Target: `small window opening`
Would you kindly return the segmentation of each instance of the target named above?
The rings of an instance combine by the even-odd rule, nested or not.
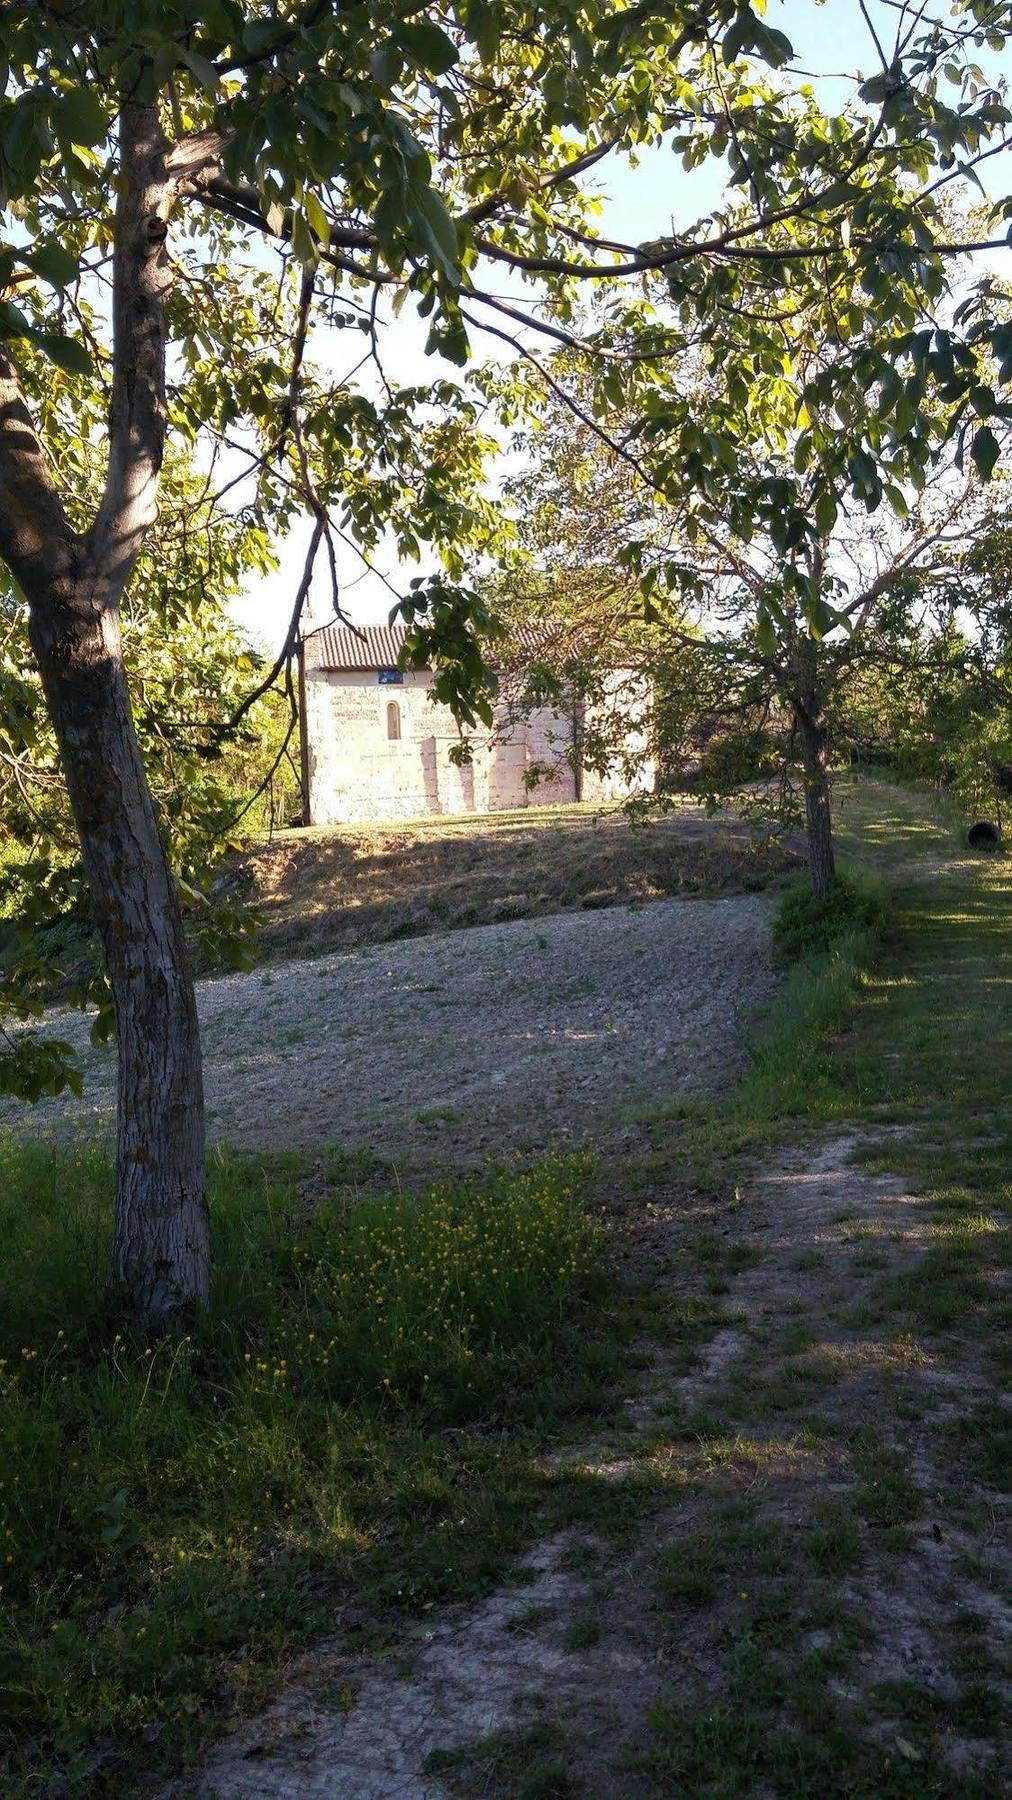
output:
[[[393,741],[401,740],[401,718],[399,705],[394,702],[389,702],[386,710],[387,724],[387,732],[388,740]]]

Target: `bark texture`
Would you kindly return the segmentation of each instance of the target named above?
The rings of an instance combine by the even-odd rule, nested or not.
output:
[[[207,1296],[209,1270],[201,1055],[193,985],[177,895],[135,735],[121,646],[119,602],[155,516],[165,431],[165,302],[171,286],[166,225],[190,163],[173,168],[155,107],[130,97],[120,109],[113,307],[114,348],[108,466],[103,498],[90,531],[78,534],[70,524],[7,345],[0,345],[0,554],[20,583],[29,604],[31,638],[56,732],[114,998],[118,1041],[118,1163],[112,1278],[128,1287],[139,1320],[155,1325]]]
[[[817,898],[825,898],[835,874],[835,858],[833,841],[830,790],[827,763],[827,736],[817,696],[809,692],[796,714],[802,749],[810,878],[813,892]]]
[[[205,1189],[203,1096],[200,1041],[192,979],[176,889],[161,839],[135,735],[122,656],[117,612],[83,580],[59,601],[32,609],[31,634],[57,736],[114,998],[118,1046],[117,1187],[111,1275],[115,1282],[126,1286],[139,1319],[154,1325],[207,1296],[208,1283],[208,1218]]]

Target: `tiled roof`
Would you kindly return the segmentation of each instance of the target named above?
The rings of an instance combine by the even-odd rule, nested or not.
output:
[[[304,643],[305,667],[337,671],[372,671],[396,667],[408,633],[405,625],[353,627],[329,624],[307,634]],[[513,633],[512,648],[498,654],[499,667],[515,665],[520,661],[531,661],[567,649],[566,634],[559,621],[521,624]]]
[[[305,640],[305,657],[307,666],[339,671],[395,669],[407,635],[405,626],[373,626],[352,628],[335,624],[325,626],[308,634]]]

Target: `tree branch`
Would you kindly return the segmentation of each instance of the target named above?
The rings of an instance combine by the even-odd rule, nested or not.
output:
[[[67,516],[51,467],[27,405],[14,359],[5,345],[0,345],[0,555],[30,599],[52,590],[54,586],[72,575],[80,541]]]
[[[109,424],[109,457],[104,496],[87,542],[92,571],[118,601],[157,513],[157,494],[166,426],[165,360],[166,350],[165,303],[173,281],[166,246],[169,214],[182,177],[168,173],[168,146],[155,108],[127,99],[121,104],[119,124],[119,182],[114,231],[113,309],[114,371]]]
[[[278,656],[265,677],[247,694],[228,720],[216,728],[214,736],[218,739],[224,739],[232,735],[241,721],[256,703],[273,687],[279,676],[289,665],[299,639],[302,614],[309,594],[317,552],[324,533],[324,520],[317,516],[284,642]]]

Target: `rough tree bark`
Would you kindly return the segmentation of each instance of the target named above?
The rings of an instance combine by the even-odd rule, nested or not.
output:
[[[121,651],[118,611],[89,574],[86,556],[83,573],[61,595],[51,591],[31,606],[31,635],[58,741],[114,999],[118,1048],[118,1144],[112,1279],[125,1285],[140,1321],[158,1324],[186,1304],[206,1299],[208,1280],[208,1227],[204,1164],[204,1122],[200,1042],[192,979],[176,890],[163,846],[137,743]]]
[[[801,744],[805,798],[809,867],[812,890],[816,898],[825,898],[835,874],[835,862],[827,756],[827,733],[822,718],[821,702],[817,693],[809,690],[795,707],[795,715]]]
[[[172,168],[155,107],[130,100],[120,109],[119,178],[114,249],[114,349],[108,469],[102,504],[87,534],[72,529],[6,347],[0,345],[0,553],[28,598],[32,641],[57,737],[114,998],[118,1045],[118,1160],[112,1279],[126,1285],[139,1321],[156,1325],[207,1296],[209,1270],[201,1054],[194,993],[176,889],[163,844],[134,729],[120,640],[119,601],[155,515],[165,428],[165,302],[172,278],[165,245],[168,216],[180,188],[180,172]]]

